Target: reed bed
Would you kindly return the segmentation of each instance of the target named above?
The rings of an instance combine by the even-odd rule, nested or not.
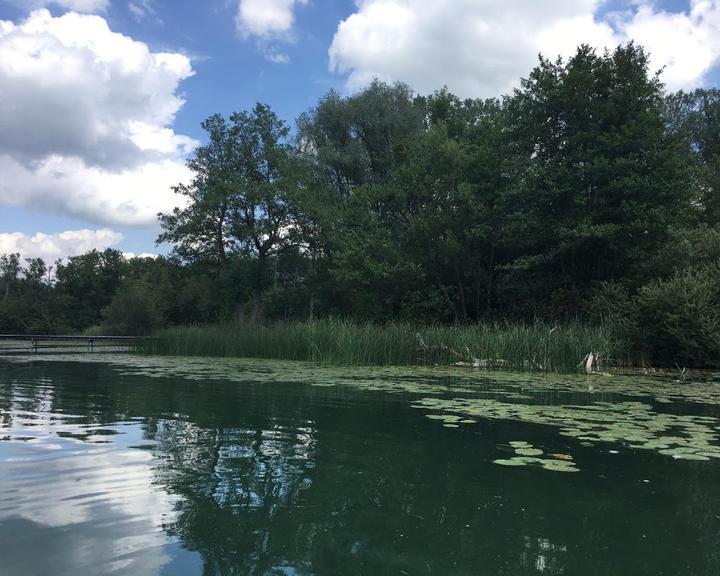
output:
[[[266,358],[270,359],[301,360],[332,365],[472,365],[483,368],[567,372],[577,371],[584,356],[592,351],[607,361],[621,357],[627,346],[607,327],[576,324],[557,326],[540,323],[523,325],[498,323],[461,326],[418,326],[400,323],[376,324],[362,324],[341,320],[321,320],[308,322],[282,322],[267,324],[225,324],[168,328],[156,334],[156,338],[142,345],[141,352],[166,355]]]

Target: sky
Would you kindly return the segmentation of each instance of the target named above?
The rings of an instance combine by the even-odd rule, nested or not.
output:
[[[347,95],[363,88],[374,78],[404,82],[423,95],[446,86],[461,97],[491,97],[510,92],[537,62],[538,52],[550,57],[571,55],[581,42],[604,49],[632,40],[646,46],[654,69],[664,68],[662,79],[671,91],[720,84],[720,0],[202,0],[0,0],[0,253],[20,252],[24,258],[42,257],[49,262],[95,249],[115,248],[130,255],[165,253],[169,247],[154,244],[159,232],[156,215],[179,204],[171,186],[192,178],[184,162],[204,137],[199,123],[211,114],[246,110],[259,101],[268,104],[290,125],[331,88]]]

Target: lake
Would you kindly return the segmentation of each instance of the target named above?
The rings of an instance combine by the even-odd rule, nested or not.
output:
[[[686,382],[644,374],[582,376],[491,373],[459,368],[324,368],[308,364],[253,360],[158,358],[127,355],[33,355],[0,360],[0,572],[1,576],[94,575],[514,575],[720,575],[720,386],[710,374]]]

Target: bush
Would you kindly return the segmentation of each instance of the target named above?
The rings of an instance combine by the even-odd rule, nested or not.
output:
[[[697,270],[691,270],[679,273],[667,279],[656,280],[643,286],[635,299],[636,342],[651,361],[659,365],[716,366],[720,364],[720,267],[716,264]]]
[[[104,327],[107,334],[120,335],[142,335],[147,334],[163,325],[164,321],[164,315],[150,287],[134,284],[125,284],[116,293],[108,307],[104,311]]]

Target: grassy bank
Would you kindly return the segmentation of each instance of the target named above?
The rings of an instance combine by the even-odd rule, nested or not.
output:
[[[567,372],[578,370],[578,364],[587,353],[591,351],[612,362],[623,361],[625,344],[607,328],[577,324],[555,326],[539,323],[528,325],[488,324],[449,327],[439,326],[417,326],[395,323],[383,325],[359,324],[347,321],[325,320],[310,322],[275,323],[266,325],[234,324],[170,328],[155,334],[158,338],[145,346],[144,352],[168,355],[246,357],[311,361],[324,364],[349,365],[444,365],[462,362],[482,367]]]

